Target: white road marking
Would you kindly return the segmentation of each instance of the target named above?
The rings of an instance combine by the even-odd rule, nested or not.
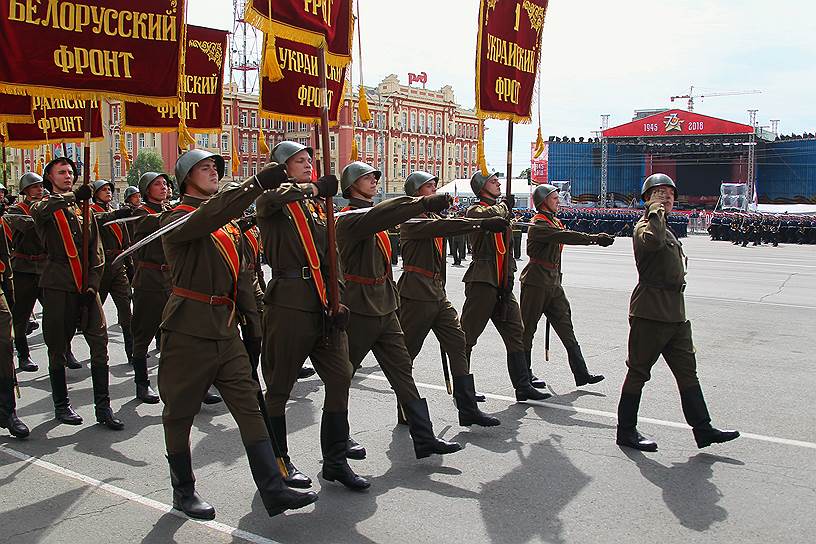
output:
[[[534,401],[530,400],[523,403],[544,407],[614,419],[617,419],[617,414],[611,412],[565,405],[550,402]],[[812,449],[816,449],[816,443],[757,434],[740,432],[740,437],[783,445]],[[649,423],[661,426],[690,430],[688,424],[638,416],[638,422]],[[514,403],[518,402],[515,398],[507,396],[481,392],[486,398]],[[447,393],[445,386],[415,382],[418,388],[435,390]],[[388,382],[385,376],[370,373],[364,374],[357,374],[363,379],[370,379]]]
[[[153,509],[163,513],[168,513],[175,516],[207,527],[215,531],[256,544],[282,544],[277,541],[215,521],[207,521],[195,520],[168,505],[104,482],[95,479],[41,459],[36,458],[0,444],[0,450],[22,461],[104,491],[127,500]]]

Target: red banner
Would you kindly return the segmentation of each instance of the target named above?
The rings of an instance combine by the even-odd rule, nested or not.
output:
[[[480,117],[512,120],[514,122],[530,122],[531,103],[535,86],[541,51],[541,36],[548,0],[481,0],[477,44],[476,75],[476,112]]]
[[[32,105],[32,101],[31,97],[27,96],[0,94],[0,123],[33,123]]]
[[[284,78],[274,83],[265,77],[261,79],[260,93],[261,117],[297,122],[313,123],[320,120],[321,108],[321,89],[318,74],[318,59],[316,47],[279,38],[278,37],[276,51]],[[346,77],[346,68],[327,66],[327,85],[329,97],[329,116],[330,124],[336,124],[343,94],[343,88]]]
[[[92,99],[114,98],[160,105],[177,104],[185,15],[186,0],[88,0],[2,0],[0,8],[0,91],[12,94],[24,94],[57,98]]]
[[[549,142],[544,142],[544,146],[543,151],[537,159],[535,156],[536,146],[536,142],[531,142],[531,170],[530,179],[532,183],[536,185],[544,183],[548,183],[548,160]]]
[[[6,146],[18,148],[31,148],[47,144],[78,143],[84,140],[85,100],[54,99],[50,98],[34,97],[33,102],[34,123],[10,123],[6,125]],[[100,106],[97,101],[91,101],[92,112],[91,119],[91,141],[103,141],[102,117]]]
[[[181,106],[189,131],[193,133],[220,133],[222,129],[223,69],[227,46],[227,31],[187,25],[184,84],[184,101]],[[132,132],[174,132],[178,130],[179,120],[179,107],[166,105],[157,107],[139,103],[127,102],[124,106],[124,130]]]
[[[315,47],[326,46],[326,56],[327,64],[338,66],[345,66],[351,61],[353,33],[352,0],[247,0],[244,17],[249,24],[275,37],[307,44]]]
[[[700,114],[678,109],[672,109],[605,130],[602,134],[605,137],[658,137],[708,135],[749,134],[754,133],[754,128],[750,126]]]

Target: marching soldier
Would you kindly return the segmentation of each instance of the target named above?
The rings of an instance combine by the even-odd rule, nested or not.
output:
[[[130,303],[131,287],[127,276],[125,262],[120,262],[113,266],[112,261],[125,249],[130,245],[130,237],[126,228],[120,224],[114,223],[100,229],[102,245],[105,255],[105,261],[98,293],[103,305],[109,293],[112,297],[117,313],[118,323],[122,330],[124,348],[128,363],[132,364],[133,350],[133,339],[131,333],[131,308]],[[115,220],[130,217],[133,213],[133,209],[129,207],[123,207],[113,211],[110,207],[110,203],[113,197],[114,184],[110,181],[99,180],[92,183],[93,199],[91,209],[96,215],[96,220],[100,225]]]
[[[463,447],[459,444],[438,439],[434,434],[426,399],[420,397],[412,375],[412,363],[397,315],[398,295],[392,276],[391,263],[392,251],[387,231],[391,227],[426,212],[438,212],[450,206],[450,197],[446,195],[395,198],[373,205],[381,172],[366,163],[355,161],[346,166],[342,174],[341,185],[343,196],[349,199],[348,211],[368,209],[365,213],[350,213],[337,219],[337,240],[345,281],[343,301],[351,313],[347,327],[350,359],[355,371],[360,368],[363,359],[369,351],[373,352],[396,394],[400,409],[407,421],[412,438],[416,457],[423,458],[433,454],[455,453]]]
[[[176,164],[176,178],[180,184],[181,204],[161,216],[162,227],[190,213],[186,223],[163,235],[162,243],[172,273],[172,293],[164,309],[161,355],[159,366],[159,387],[164,406],[162,417],[173,492],[173,506],[193,518],[214,519],[215,509],[196,493],[190,450],[190,432],[194,418],[209,387],[214,384],[223,396],[240,430],[252,474],[267,512],[271,516],[288,509],[302,508],[318,499],[314,492],[298,493],[284,485],[258,400],[259,386],[252,378],[249,357],[240,337],[237,324],[242,312],[252,312],[254,301],[247,307],[245,297],[238,296],[246,277],[240,273],[241,260],[237,245],[240,241],[240,231],[231,219],[237,217],[266,189],[276,189],[286,178],[284,167],[270,164],[256,175],[237,186],[218,191],[218,183],[224,173],[224,159],[218,155],[197,149],[181,154]]]
[[[125,190],[123,198],[124,200],[124,204],[134,209],[138,208],[142,203],[142,198],[141,193],[139,188],[134,186],[128,186]]]
[[[92,188],[88,185],[81,185],[72,192],[72,186],[77,174],[75,164],[69,159],[62,157],[53,160],[46,165],[44,175],[50,194],[49,198],[36,202],[31,208],[36,230],[44,244],[48,257],[40,282],[43,300],[43,337],[48,349],[49,372],[56,419],[65,424],[78,425],[83,421],[70,405],[66,379],[66,352],[78,326],[89,346],[96,421],[113,430],[121,430],[125,425],[114,416],[110,405],[106,323],[98,292],[104,261],[104,256],[97,223],[93,214],[89,215],[88,236],[88,270],[84,271],[80,256],[83,247],[81,203],[92,199]],[[83,282],[83,272],[87,272],[87,281]],[[83,283],[88,288],[83,292]]]
[[[506,247],[504,233],[491,233],[476,231],[470,235],[473,249],[473,259],[464,277],[466,298],[462,312],[461,324],[466,336],[468,361],[470,362],[473,348],[489,320],[493,322],[502,338],[506,348],[508,372],[515,390],[517,400],[544,400],[550,397],[549,393],[537,391],[535,387],[546,387],[543,382],[532,384],[522,341],[523,327],[518,304],[512,292],[512,280],[509,288],[503,284],[503,267],[509,261],[511,281],[515,265],[514,259],[505,260],[505,253],[512,249]],[[495,174],[485,176],[476,171],[471,180],[471,188],[480,200],[467,210],[466,217],[477,219],[500,217],[509,220],[513,203],[497,203],[502,188]]]
[[[482,412],[477,405],[473,375],[468,372],[465,337],[456,311],[447,298],[445,290],[446,266],[444,237],[460,235],[480,228],[490,232],[504,232],[509,225],[506,219],[499,217],[476,220],[461,218],[443,218],[431,212],[420,215],[429,221],[420,223],[405,223],[400,226],[400,232],[404,271],[397,284],[400,300],[399,321],[404,333],[405,343],[412,360],[416,358],[428,334],[432,330],[439,340],[441,349],[450,361],[450,369],[453,379],[453,394],[458,412],[460,425],[496,426],[500,424],[499,420]],[[407,177],[404,188],[406,195],[412,197],[423,197],[436,195],[438,177],[424,171],[415,171]]]
[[[535,190],[532,195],[534,206],[540,212],[533,217],[533,226],[528,230],[527,251],[529,262],[521,274],[521,297],[520,308],[524,330],[523,341],[528,368],[531,368],[533,340],[542,314],[546,316],[567,351],[569,364],[577,386],[598,383],[605,378],[601,375],[590,375],[574,333],[569,302],[562,287],[561,254],[564,245],[589,245],[596,244],[606,248],[614,243],[614,237],[606,233],[588,234],[567,230],[556,216],[559,205],[559,195],[557,187],[547,184],[541,184]]]
[[[344,322],[348,317],[348,309],[342,305],[337,316],[330,316],[327,295],[329,277],[326,215],[317,198],[332,196],[337,193],[337,179],[332,175],[311,183],[313,150],[291,141],[283,141],[272,149],[272,161],[286,166],[287,174],[293,182],[261,195],[256,204],[258,221],[271,274],[264,299],[264,347],[263,372],[267,384],[266,403],[274,434],[288,472],[287,484],[293,487],[309,487],[312,481],[294,466],[288,454],[285,408],[300,369],[307,357],[311,359],[318,374],[325,385],[325,398],[320,431],[320,439],[323,462],[322,477],[328,481],[338,481],[352,490],[367,489],[371,483],[356,474],[348,465],[347,456],[357,459],[365,458],[366,451],[355,442],[349,443],[348,400],[352,371]]]
[[[43,178],[36,173],[28,172],[20,178],[20,198],[16,204],[8,209],[5,221],[11,228],[13,249],[11,265],[14,273],[14,302],[11,306],[14,328],[14,342],[17,353],[19,370],[31,372],[37,371],[38,367],[30,357],[30,351],[26,335],[30,318],[37,299],[41,299],[40,278],[46,264],[47,254],[35,229],[31,211],[32,205],[43,198]]]
[[[708,411],[697,376],[695,351],[693,345],[690,321],[686,320],[684,300],[686,266],[687,260],[680,243],[671,230],[666,227],[666,217],[671,211],[677,195],[676,185],[670,177],[664,174],[653,174],[644,181],[641,194],[646,206],[645,214],[636,224],[633,239],[634,253],[639,279],[632,294],[629,311],[630,330],[628,344],[627,373],[618,407],[617,444],[644,451],[657,451],[657,443],[643,437],[636,428],[638,410],[643,387],[650,378],[651,370],[661,353],[675,377],[680,393],[682,409],[687,422],[692,428],[697,445],[701,448],[739,438],[738,431],[722,431],[712,427]]]

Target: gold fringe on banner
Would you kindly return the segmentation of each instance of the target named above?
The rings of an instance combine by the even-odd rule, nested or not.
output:
[[[263,155],[264,159],[268,158],[270,153],[270,149],[267,144],[265,136],[261,129],[259,127],[258,132],[258,145],[259,153]]]
[[[195,145],[195,140],[194,138],[188,129],[185,120],[182,119],[179,124],[178,131],[178,147],[185,151],[190,145]]]
[[[359,152],[357,143],[356,138],[352,137],[352,143],[350,156],[349,160],[353,162],[358,160],[359,158]]]
[[[368,105],[365,90],[362,84],[359,86],[358,107],[358,112],[359,118],[361,123],[365,123],[369,122],[372,118]]]
[[[479,130],[477,146],[477,157],[478,165],[480,172],[483,176],[488,176],[489,174],[488,168],[486,162],[485,152],[484,147],[484,120],[480,118],[478,131]]]
[[[276,53],[276,44],[274,35],[267,34],[264,39],[265,43],[263,57],[262,69],[261,74],[272,82],[276,82],[282,80],[284,77],[279,64]]]
[[[542,154],[544,150],[544,143],[542,135],[541,127],[539,126],[538,128],[534,158],[538,158]]]
[[[94,180],[99,180],[99,158],[97,154],[93,168]]]
[[[45,157],[45,162],[47,163],[51,162],[52,158],[52,152],[51,145],[50,143],[46,143],[45,148],[46,146]]]
[[[34,97],[39,97],[70,100],[94,100],[98,101],[109,100],[116,100],[134,102],[156,107],[165,106],[178,106],[179,101],[178,96],[171,98],[156,98],[119,92],[99,91],[83,91],[50,87],[42,87],[29,85],[21,86],[0,81],[0,94],[21,95],[28,95]]]
[[[48,144],[55,145],[66,143],[81,144],[85,141],[83,137],[76,137],[72,138],[50,138],[47,140],[9,140],[5,141],[5,146],[17,149],[35,149]],[[92,137],[90,141],[93,143],[102,142],[106,139],[103,137]]]

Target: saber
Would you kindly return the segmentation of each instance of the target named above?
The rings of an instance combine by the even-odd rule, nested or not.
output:
[[[114,224],[124,223],[141,219],[144,217],[140,215],[141,216],[135,216],[118,219],[112,220],[107,222],[103,224],[103,228]]]
[[[545,318],[545,361],[549,361],[550,336],[550,331],[551,327],[550,323],[549,318]]]
[[[445,381],[448,395],[452,395],[452,387],[448,363],[447,355],[445,351],[443,346],[440,345],[440,350],[442,366]]]
[[[194,211],[186,214],[158,229],[154,232],[130,246],[121,253],[112,261],[111,265],[112,267],[123,260],[124,258],[158,238],[162,235],[175,229],[182,225],[194,215]]]

